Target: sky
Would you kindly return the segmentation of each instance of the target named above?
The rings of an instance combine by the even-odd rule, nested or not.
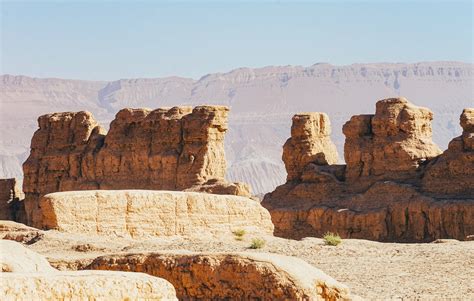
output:
[[[307,66],[320,62],[342,65],[357,63],[384,62],[456,61],[473,62],[473,1],[305,1],[301,2],[279,1],[146,1],[62,1],[46,2],[9,1],[1,0],[1,73],[39,77],[54,77],[74,79],[113,80],[124,78],[179,76],[197,79],[209,73],[226,72],[239,67],[261,67],[271,65],[300,65]]]

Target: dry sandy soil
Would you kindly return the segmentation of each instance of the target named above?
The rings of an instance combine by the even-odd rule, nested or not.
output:
[[[198,239],[184,238],[179,237],[154,239],[143,241],[124,239],[71,235],[54,231],[47,231],[44,237],[28,247],[48,257],[53,265],[61,269],[73,269],[88,264],[95,256],[121,252],[129,253],[140,252],[157,252],[161,250],[186,250],[207,252],[230,251],[270,252],[300,257],[350,287],[352,293],[367,299],[423,299],[436,300],[443,299],[474,300],[474,241],[461,242],[454,240],[440,240],[434,243],[416,244],[382,243],[362,240],[348,239],[336,247],[325,245],[322,239],[314,238],[306,238],[300,241],[283,239],[270,236],[259,236],[267,241],[263,249],[253,250],[248,248],[253,237],[245,234],[243,241],[238,241],[231,235],[225,238],[202,237]]]

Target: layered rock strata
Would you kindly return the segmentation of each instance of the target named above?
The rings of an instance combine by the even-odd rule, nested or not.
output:
[[[166,280],[140,273],[93,271],[60,272],[51,267],[44,257],[25,248],[20,243],[4,240],[0,240],[0,247],[2,251],[0,255],[0,263],[2,270],[0,277],[1,288],[0,295],[0,300],[104,300],[108,299],[119,300],[177,300],[175,291],[172,285]]]
[[[245,197],[228,195],[220,195],[192,192],[127,190],[110,191],[106,190],[87,191],[59,192],[45,195],[40,200],[41,228],[48,229],[55,229],[63,232],[135,238],[141,238],[178,235],[185,236],[232,235],[232,231],[243,229],[250,233],[261,233],[272,234],[273,226],[269,212],[256,201]]]
[[[300,156],[299,163],[289,162],[285,143],[283,157],[288,171],[288,181],[265,196],[263,204],[271,213],[276,235],[292,238],[301,238],[307,236],[321,236],[328,231],[337,232],[343,237],[369,239],[383,241],[406,241],[410,242],[429,241],[439,238],[454,238],[462,240],[474,233],[474,152],[472,146],[474,129],[473,109],[465,109],[461,116],[462,135],[451,142],[448,150],[442,153],[431,140],[431,121],[433,116],[430,110],[413,105],[404,98],[391,98],[377,102],[375,115],[354,115],[343,127],[346,140],[344,149],[346,165],[337,165],[317,159],[307,160]],[[293,149],[305,149],[307,145],[327,144],[327,136],[311,138],[322,141],[309,142],[292,131],[292,139]],[[331,148],[323,148],[322,153],[325,158],[338,156]],[[308,115],[304,126],[296,124],[296,127],[310,127],[312,113]],[[315,132],[324,130],[315,128]]]
[[[351,297],[348,288],[299,258],[266,253],[210,253],[206,254],[182,252],[183,253],[150,253],[109,255],[96,258],[86,269],[142,272],[168,280],[174,285],[179,299],[188,300],[222,300],[226,299],[237,300],[347,300]]]
[[[41,214],[38,213],[38,201],[41,196],[51,192],[98,189],[136,189],[205,191],[224,194],[250,195],[248,185],[240,183],[229,183],[224,180],[226,165],[224,150],[224,136],[227,129],[227,120],[228,108],[221,106],[199,106],[194,108],[188,107],[174,107],[170,109],[149,110],[145,109],[124,109],[118,112],[115,119],[111,122],[108,134],[95,120],[90,112],[72,112],[44,115],[38,118],[39,127],[32,139],[30,156],[23,165],[24,179],[25,205],[29,225],[41,225]]]

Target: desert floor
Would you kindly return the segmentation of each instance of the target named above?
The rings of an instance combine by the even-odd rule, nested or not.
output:
[[[300,241],[284,239],[268,236],[258,236],[266,240],[266,244],[262,249],[254,250],[248,248],[254,235],[246,234],[241,242],[231,236],[224,238],[201,237],[197,239],[175,237],[145,240],[136,240],[74,235],[51,231],[47,231],[44,237],[28,247],[48,257],[53,265],[60,269],[74,269],[86,266],[94,257],[112,253],[158,252],[168,250],[184,250],[202,252],[232,252],[236,251],[269,252],[299,257],[307,261],[349,287],[352,293],[366,299],[429,299],[433,300],[446,299],[474,300],[474,241],[461,242],[454,240],[441,240],[431,243],[417,244],[383,243],[352,239],[346,239],[338,246],[326,246],[321,238],[306,238]]]

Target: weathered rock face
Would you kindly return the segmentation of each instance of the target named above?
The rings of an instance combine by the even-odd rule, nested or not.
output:
[[[23,204],[20,200],[23,198],[23,194],[20,188],[16,179],[12,178],[8,179],[0,179],[0,220],[12,220],[21,219],[24,212]]]
[[[301,176],[303,170],[307,164],[313,162],[319,165],[335,164],[338,160],[338,156],[336,148],[330,138],[331,130],[329,118],[325,113],[307,113],[294,115],[291,131],[291,137],[286,142],[283,147],[283,154],[282,158],[284,162],[288,174],[287,179],[289,181],[297,179]]]
[[[321,236],[328,231],[337,232],[343,237],[370,239],[384,241],[428,241],[440,238],[454,238],[462,240],[474,233],[474,152],[472,148],[473,126],[472,109],[466,109],[461,116],[462,135],[452,141],[447,151],[440,155],[440,150],[431,142],[431,126],[432,114],[428,109],[416,107],[403,98],[377,101],[376,115],[355,115],[344,126],[343,131],[346,136],[345,151],[346,165],[328,165],[317,160],[299,162],[305,167],[299,166],[287,183],[278,187],[273,192],[266,195],[262,203],[271,213],[276,235],[292,238],[301,238],[307,236]],[[294,168],[298,164],[289,164],[287,168]]]
[[[220,300],[224,299],[245,300],[350,300],[349,289],[304,261],[297,258],[267,253],[235,253],[231,254],[219,253],[200,254],[196,253],[143,253],[141,254],[109,255],[97,258],[86,269],[90,269],[143,272],[166,279],[175,286],[178,298],[186,300],[191,299]]]
[[[107,189],[200,190],[226,194],[237,194],[249,196],[249,187],[241,183],[229,183],[224,180],[226,165],[223,142],[227,126],[228,108],[220,106],[201,106],[193,108],[187,107],[176,107],[169,109],[158,109],[153,111],[144,109],[124,109],[117,113],[107,134],[88,112],[66,113],[58,113],[41,116],[38,121],[39,127],[32,139],[30,156],[24,164],[24,183],[23,188],[26,195],[25,203],[28,221],[32,225],[41,224],[41,216],[38,212],[38,201],[41,196],[52,192],[97,189]]]
[[[27,249],[17,242],[0,240],[0,265],[2,269],[0,276],[1,289],[0,290],[0,300],[102,300],[108,299],[119,300],[177,300],[175,291],[172,285],[166,280],[140,273],[109,272],[99,271],[88,271],[60,272],[50,266],[44,257]]]
[[[185,236],[232,235],[232,231],[243,229],[251,233],[262,233],[271,234],[273,230],[270,214],[256,201],[240,196],[220,195],[192,192],[160,191],[126,190],[112,191],[104,190],[64,192],[48,194],[42,197],[40,201],[42,228],[49,229],[56,229],[64,232],[86,234],[139,238],[179,235]]]
[[[463,197],[474,198],[474,108],[464,110],[460,118],[460,123],[463,130],[462,135],[452,140],[445,152],[430,163],[423,178],[423,183],[422,188],[425,192],[439,196],[450,197]]]
[[[346,138],[345,146],[346,176],[351,181],[361,178],[381,176],[385,179],[408,179],[415,176],[421,164],[425,161],[438,155],[442,152],[431,140],[432,136],[431,123],[433,116],[432,112],[425,108],[415,106],[403,98],[393,98],[377,102],[375,115],[362,115],[354,116],[342,127]]]

